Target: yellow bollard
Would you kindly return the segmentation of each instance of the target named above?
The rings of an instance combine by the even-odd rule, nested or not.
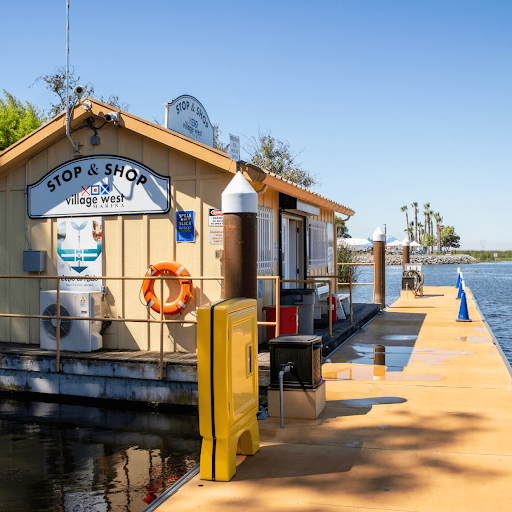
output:
[[[257,422],[258,402],[258,352],[257,301],[253,299],[227,299],[203,306],[198,309],[198,369],[199,419],[200,433],[203,439],[200,460],[200,477],[204,480],[228,481],[236,474],[236,454],[253,455],[259,450],[259,431]]]

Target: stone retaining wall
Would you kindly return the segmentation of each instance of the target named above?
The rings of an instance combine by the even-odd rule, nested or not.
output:
[[[459,254],[460,255],[411,255],[410,259],[411,263],[421,263],[425,265],[458,264],[461,265],[478,263],[480,261],[471,256]],[[403,260],[401,255],[386,255],[386,265],[402,265]],[[373,255],[358,255],[353,257],[353,262],[358,263],[373,262]]]

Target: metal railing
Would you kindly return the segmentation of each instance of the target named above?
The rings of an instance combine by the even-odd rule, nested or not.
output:
[[[329,292],[328,307],[329,311],[328,315],[329,319],[329,336],[332,336],[332,290],[331,285],[333,277],[331,276],[312,276],[311,278],[304,280],[281,280],[281,283],[304,283],[308,284],[319,283],[328,283],[329,287]]]
[[[169,275],[135,277],[117,276],[76,277],[62,276],[33,276],[29,275],[17,276],[0,275],[0,279],[22,279],[57,280],[57,310],[55,316],[6,313],[0,314],[0,318],[52,319],[56,321],[56,372],[60,372],[62,368],[60,349],[61,338],[60,334],[61,320],[101,321],[106,320],[113,322],[156,323],[160,324],[159,379],[163,379],[165,375],[163,356],[164,338],[164,324],[181,323],[197,324],[197,319],[164,319],[163,307],[160,308],[160,319],[146,318],[116,318],[111,316],[99,317],[83,317],[62,316],[60,311],[61,299],[60,280],[119,280],[123,281],[136,280],[142,281],[147,280],[160,280],[160,297],[164,297],[164,281],[178,281],[182,280],[201,281],[221,281],[225,278],[221,276],[202,276],[198,277],[188,276],[167,276]],[[267,326],[275,326],[277,337],[280,331],[280,276],[257,276],[257,280],[276,280],[276,322],[257,322],[258,325]]]
[[[338,281],[338,285],[349,286],[350,304],[350,317],[351,325],[353,322],[352,293],[352,287],[355,285],[368,285],[373,286],[373,302],[375,302],[375,265],[373,262],[357,263],[344,262],[342,263],[337,263],[338,267],[341,266],[374,266],[374,279],[372,283],[354,283],[351,274],[349,277],[349,282]],[[338,274],[337,278],[341,277]]]

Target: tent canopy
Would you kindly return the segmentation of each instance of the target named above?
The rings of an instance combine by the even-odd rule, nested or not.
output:
[[[402,246],[402,242],[396,239],[392,242],[385,244],[389,247],[397,247]]]
[[[410,246],[413,247],[423,247],[422,244],[417,243],[419,242],[414,241],[412,242],[411,242]]]

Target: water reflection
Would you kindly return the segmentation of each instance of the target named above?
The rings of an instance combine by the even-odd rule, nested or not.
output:
[[[198,462],[200,448],[197,415],[174,415],[155,412],[115,410],[76,405],[35,402],[21,402],[0,398],[0,510],[61,511],[116,511],[139,512]]]

